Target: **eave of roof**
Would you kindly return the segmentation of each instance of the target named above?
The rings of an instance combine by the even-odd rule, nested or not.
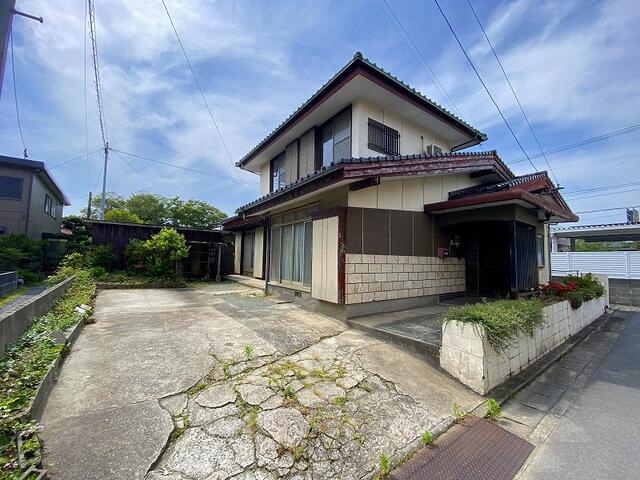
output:
[[[131,227],[144,228],[152,228],[156,229],[171,228],[177,230],[188,231],[192,231],[212,233],[221,233],[221,229],[203,229],[168,225],[122,222],[102,220],[90,219],[83,219],[84,223],[88,226],[97,225],[114,225]]]
[[[267,202],[271,203],[279,197],[331,175],[333,183],[341,180],[358,179],[373,177],[406,176],[419,175],[432,175],[462,172],[477,172],[491,170],[505,180],[515,177],[506,165],[499,157],[494,150],[484,152],[466,152],[446,153],[430,155],[426,154],[406,155],[390,157],[363,157],[343,159],[319,170],[313,172],[277,190],[240,207],[235,211],[239,214],[246,213],[255,213],[256,209]]]
[[[0,155],[0,166],[4,166],[12,168],[17,168],[31,171],[39,174],[42,173],[45,179],[49,184],[50,188],[55,191],[57,195],[62,201],[65,206],[69,206],[70,202],[47,168],[44,162]]]
[[[322,86],[308,99],[242,158],[235,165],[241,168],[250,161],[272,141],[281,135],[312,107],[324,93],[328,91],[340,81],[345,74],[355,66],[362,66],[369,69],[387,82],[396,86],[420,102],[432,109],[434,113],[439,115],[446,121],[464,131],[471,137],[477,139],[477,143],[487,140],[487,135],[480,131],[410,86],[366,58],[360,52],[356,52],[353,58],[328,81]]]
[[[523,201],[541,209],[568,222],[579,221],[578,216],[554,203],[537,195],[518,188],[514,188],[500,191],[468,196],[460,198],[427,204],[424,208],[426,213],[431,213],[458,209],[483,205],[489,205],[497,203],[515,201]]]

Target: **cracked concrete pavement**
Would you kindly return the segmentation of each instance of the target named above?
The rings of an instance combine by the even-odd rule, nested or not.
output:
[[[252,289],[231,289],[219,285],[191,289],[159,290],[109,290],[100,292],[96,302],[95,324],[86,326],[65,364],[42,417],[45,464],[53,479],[128,479],[165,480],[206,479],[358,479],[376,476],[380,454],[388,455],[392,464],[417,448],[423,431],[439,432],[450,424],[454,402],[471,411],[482,399],[427,363],[397,347],[350,329],[340,321],[279,302]]]

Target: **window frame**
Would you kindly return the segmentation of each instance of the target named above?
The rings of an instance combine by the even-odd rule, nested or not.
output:
[[[367,127],[368,125],[367,145],[369,149],[386,155],[393,156],[400,155],[400,141],[401,135],[399,131],[388,126],[371,118],[368,118]],[[372,132],[377,132],[380,136],[380,144],[375,141],[372,141]],[[397,147],[395,150],[392,148]]]
[[[269,182],[270,194],[278,190],[286,185],[286,150],[285,150],[272,159],[270,160],[269,177]],[[276,172],[278,173],[278,185],[276,189],[274,183]],[[278,167],[276,171],[276,165]]]
[[[10,181],[12,180],[16,181],[16,184],[12,186],[15,187],[19,184],[19,196],[8,196],[0,195],[0,199],[5,200],[21,201],[23,197],[24,193],[24,177],[16,177],[9,175],[0,175],[0,178],[7,179]]]
[[[351,104],[338,112],[326,121],[317,127],[316,144],[317,142],[317,156],[315,164],[317,170],[324,166],[327,167],[331,165],[331,163],[336,161],[335,156],[335,151],[336,145],[344,142],[348,142],[348,154],[347,158],[351,157],[352,153],[352,144],[353,140],[352,136],[353,124],[352,106]],[[341,115],[345,114],[349,121],[348,136],[336,142],[335,120]],[[331,161],[325,164],[324,157],[324,149],[323,132],[330,124],[332,127],[332,132],[331,139],[333,140],[332,145],[332,156]]]
[[[546,265],[545,259],[544,236],[543,234],[536,233],[536,262],[538,268],[544,268]]]
[[[47,193],[45,193],[44,212],[48,215],[55,219],[56,219],[56,209],[55,204],[56,206],[54,199]],[[48,207],[49,204],[49,209]]]

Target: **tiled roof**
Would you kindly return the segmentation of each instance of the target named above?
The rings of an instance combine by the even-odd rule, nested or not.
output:
[[[477,129],[445,108],[385,70],[367,58],[363,56],[361,52],[356,52],[353,58],[329,80],[325,83],[310,97],[283,121],[277,126],[251,150],[236,163],[236,166],[241,166],[266,142],[273,136],[304,108],[314,100],[319,95],[338,77],[348,68],[356,62],[360,62],[372,68],[397,85],[414,95],[425,101],[455,122],[460,124],[472,131],[483,141],[487,139],[487,135]]]
[[[516,177],[502,182],[490,184],[479,185],[466,188],[450,192],[449,197],[450,200],[461,198],[472,195],[495,192],[519,186],[529,182],[547,177],[547,171],[542,171]]]
[[[328,166],[324,166],[320,169],[312,172],[281,188],[275,191],[258,198],[238,208],[235,212],[239,213],[270,198],[274,197],[312,181],[341,167],[346,164],[358,164],[380,162],[388,162],[408,160],[418,160],[420,159],[429,160],[441,158],[448,159],[464,159],[465,157],[492,156],[496,158],[506,170],[509,174],[514,175],[497,155],[497,151],[470,152],[461,152],[430,154],[414,154],[408,155],[386,156],[353,157],[343,159],[333,162]]]

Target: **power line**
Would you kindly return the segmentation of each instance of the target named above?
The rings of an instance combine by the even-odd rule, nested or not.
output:
[[[626,154],[611,156],[612,157],[599,158],[585,162],[573,163],[566,163],[555,167],[559,169],[570,168],[574,168],[580,166],[589,165],[595,163],[599,163],[604,164],[610,160],[616,160],[621,158],[630,157],[616,164],[611,166],[612,167],[607,166],[607,168],[613,168],[619,166],[637,158],[640,157],[640,153],[638,154]]]
[[[457,106],[444,87],[435,72],[432,68],[416,45],[411,36],[405,28],[387,1],[388,0],[382,0],[393,17],[392,19],[382,5],[382,3],[379,3],[380,5],[405,44],[414,57],[422,66],[426,74],[430,76],[434,84],[445,97],[446,97],[457,114],[462,117],[461,113]],[[404,36],[398,28],[398,24],[404,33]],[[416,56],[416,51],[419,56]],[[407,42],[407,38],[410,43]]]
[[[568,192],[564,192],[562,196],[568,196],[577,195],[585,193],[589,193],[597,191],[607,190],[620,188],[638,185],[640,185],[640,180],[635,182],[628,183],[622,184],[618,184],[605,186],[586,188],[587,189],[576,190]]]
[[[113,150],[111,150],[115,152],[117,156],[121,158],[127,165],[139,175],[152,185],[165,196],[169,196],[169,194],[149,178],[145,175],[126,159],[117,151]]]
[[[640,208],[640,205],[632,205],[630,206],[618,207],[614,207],[601,209],[597,209],[585,211],[575,212],[573,213],[579,214],[583,214],[608,211],[620,210],[624,210],[632,208]]]
[[[88,153],[69,159],[48,168],[51,170],[57,168],[72,162],[76,160],[81,159],[86,157],[88,162],[88,155],[90,155],[98,152],[104,149],[100,148]]]
[[[27,150],[24,139],[22,130],[18,103],[16,82],[15,71],[14,50],[13,37],[13,28],[11,28],[10,34],[11,61],[12,73],[13,90],[14,96],[15,108],[19,133],[21,141],[23,148],[23,154],[24,158],[28,158]]]
[[[530,130],[535,141],[547,165],[557,184],[559,184],[558,180],[544,152],[540,142],[519,99],[511,82],[495,50],[493,45],[488,36],[477,14],[470,1],[471,0],[466,0],[487,42],[488,43],[510,89]]]
[[[622,135],[635,132],[640,129],[640,124],[634,125],[593,137],[588,138],[574,143],[558,147],[544,152],[546,155],[550,156],[562,152],[583,146],[613,138]],[[541,156],[540,154],[535,154],[525,158],[521,158],[508,163],[506,164],[511,165],[525,161],[531,158],[537,158]]]
[[[241,178],[238,180],[229,177],[218,175],[212,174],[208,172],[192,168],[174,164],[167,162],[144,156],[132,153],[117,149],[110,148],[110,150],[133,157],[156,163],[191,172],[196,173],[210,177],[217,178],[225,179],[234,182],[239,182],[256,185],[259,183],[255,182],[251,182]]]
[[[217,132],[233,168],[240,181],[241,179],[240,175],[237,170],[234,162],[217,122],[216,121],[207,101],[188,56],[172,18],[167,6],[165,0],[161,0],[168,18],[170,22],[178,43],[188,66],[192,74],[193,78],[202,98],[208,113]]]
[[[578,197],[576,198],[572,198],[569,200],[574,201],[586,199],[612,195],[625,193],[636,192],[639,190],[636,188],[632,188],[634,189],[625,190],[614,192],[610,192],[591,195]]]
[[[95,13],[95,6],[93,0],[88,0],[88,6],[89,22],[92,50],[93,64],[95,81],[96,97],[97,103],[99,124],[104,148],[107,148],[107,130],[103,104],[101,83],[99,69],[99,59],[97,45],[97,39]]]
[[[90,172],[88,138],[88,125],[87,92],[87,33],[88,11],[88,1],[84,3],[85,7],[84,16],[84,53],[83,57],[84,65],[84,116],[85,138],[85,147],[86,155],[85,159],[87,172],[87,188],[91,189],[90,178]]]
[[[504,122],[517,144],[534,169],[537,170],[537,168],[534,164],[515,134],[515,133],[488,88],[461,42],[443,10],[439,4],[438,0],[434,0],[437,7],[466,58],[476,75]]]

